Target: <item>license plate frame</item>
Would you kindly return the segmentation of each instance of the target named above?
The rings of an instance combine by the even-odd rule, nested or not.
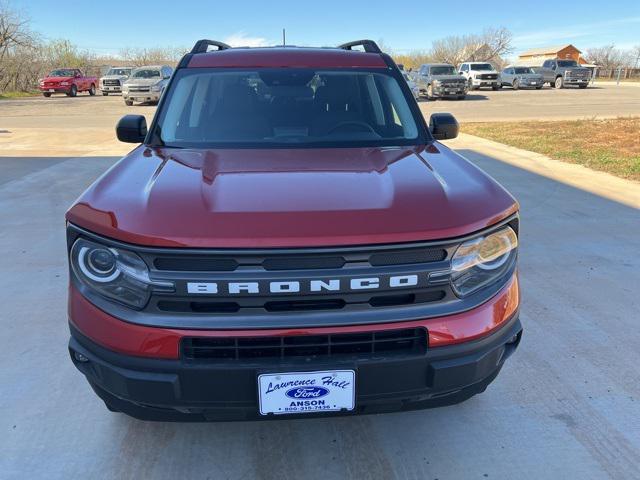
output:
[[[257,392],[259,409],[259,414],[263,416],[272,415],[284,415],[310,413],[318,413],[344,411],[351,411],[355,409],[356,384],[356,371],[351,369],[305,371],[291,372],[267,372],[259,374],[257,378]]]

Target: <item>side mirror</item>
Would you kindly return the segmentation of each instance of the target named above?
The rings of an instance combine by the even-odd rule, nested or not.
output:
[[[122,142],[129,143],[142,143],[147,133],[147,126],[145,117],[141,115],[126,115],[120,119],[116,127],[117,138]]]
[[[455,139],[458,135],[459,129],[459,124],[453,115],[449,113],[435,113],[431,115],[429,127],[433,137],[437,140]]]

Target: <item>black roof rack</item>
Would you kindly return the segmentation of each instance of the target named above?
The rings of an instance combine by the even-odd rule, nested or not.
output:
[[[378,45],[372,40],[363,39],[342,44],[337,47],[340,49],[349,50],[353,50],[353,47],[357,47],[359,46],[363,47],[365,52],[370,53],[374,53],[381,54],[382,52]]]
[[[218,51],[224,50],[232,48],[232,47],[222,42],[211,40],[205,39],[201,39],[196,42],[190,53],[192,54],[205,53],[207,52],[210,46],[217,47]]]

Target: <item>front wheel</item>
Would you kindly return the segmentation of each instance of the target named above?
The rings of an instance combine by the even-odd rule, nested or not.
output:
[[[537,86],[536,89],[538,90],[540,90],[544,87],[542,86]]]
[[[107,92],[103,91],[102,94],[103,96],[107,96],[110,94]]]
[[[43,92],[43,96],[47,98],[50,98],[51,97],[51,93],[49,92]]]
[[[578,86],[580,87],[578,88],[582,89],[586,89],[588,85],[584,84],[582,84]]]
[[[128,106],[132,106],[133,105],[133,101],[129,100],[125,100],[125,104]]]
[[[67,96],[72,97],[76,97],[77,95],[77,89],[76,85],[72,85],[70,90],[67,94]]]
[[[564,86],[564,82],[563,77],[560,76],[555,79],[555,85],[554,83],[555,88],[562,89]]]
[[[91,84],[91,86],[89,90],[89,95],[91,96],[95,96],[96,92],[96,88],[94,84]]]
[[[473,81],[470,77],[468,80],[468,90],[471,91],[476,89],[473,85]]]
[[[519,82],[516,78],[516,81],[515,79],[512,86],[514,90],[518,90],[519,88]]]
[[[492,89],[493,91],[497,91],[499,89],[498,85],[492,85]]]

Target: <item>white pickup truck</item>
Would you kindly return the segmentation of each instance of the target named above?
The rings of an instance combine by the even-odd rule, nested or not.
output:
[[[460,65],[458,71],[467,80],[468,86],[468,90],[475,90],[484,87],[489,87],[497,91],[500,87],[499,74],[491,64],[487,62],[465,62]]]

